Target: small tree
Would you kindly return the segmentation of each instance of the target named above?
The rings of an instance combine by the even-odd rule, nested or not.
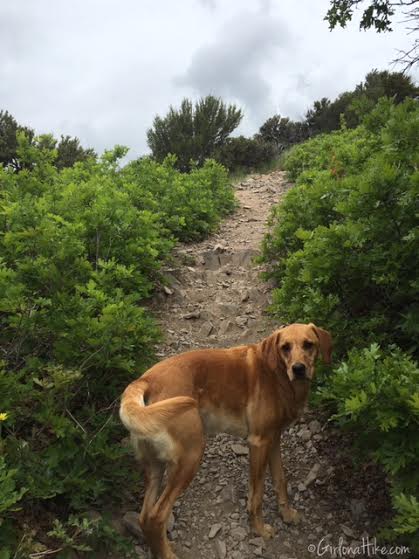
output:
[[[26,127],[20,126],[12,115],[7,111],[2,110],[0,113],[0,164],[13,167],[16,171],[20,169],[20,165],[17,156],[17,149],[18,145],[17,138],[17,132],[22,131],[31,139],[33,138],[35,132],[31,129]]]
[[[401,103],[407,98],[419,95],[419,88],[416,86],[411,77],[400,72],[379,71],[376,68],[366,75],[365,81],[356,87],[355,92],[357,95],[364,94],[370,99],[377,103],[379,98],[385,96],[394,99],[395,103]]]
[[[293,121],[286,117],[282,117],[277,114],[269,118],[260,128],[257,137],[258,137],[265,142],[271,142],[279,153],[288,147],[304,140],[308,138],[308,128],[306,122]]]
[[[176,165],[179,170],[186,172],[191,169],[191,161],[201,167],[205,160],[213,155],[216,149],[224,145],[228,137],[239,124],[243,116],[242,111],[234,105],[227,105],[219,98],[209,95],[193,104],[191,100],[185,98],[181,104],[180,109],[176,109],[171,106],[167,115],[163,118],[156,116],[153,122],[153,126],[147,131],[147,140],[153,156],[157,161],[161,162],[170,153],[178,156]]]
[[[70,135],[65,136],[61,135],[61,139],[56,148],[57,150],[57,158],[54,165],[59,169],[67,167],[72,167],[77,161],[84,161],[90,158],[96,158],[96,152],[91,148],[86,149],[81,146],[79,138],[75,137],[73,139]]]
[[[276,154],[276,147],[274,143],[265,141],[257,135],[253,138],[247,138],[243,136],[228,138],[225,144],[215,152],[214,157],[221,164],[231,171],[255,171],[262,166],[271,162],[274,158]]]
[[[89,158],[95,158],[96,154],[93,149],[89,148],[86,149],[81,146],[80,141],[77,137],[65,136],[61,135],[59,143],[51,134],[44,134],[35,138],[35,132],[31,128],[19,125],[15,118],[7,111],[0,111],[0,164],[11,167],[18,172],[23,167],[28,167],[29,163],[20,161],[17,153],[18,143],[17,134],[22,131],[28,138],[30,144],[35,144],[42,149],[53,150],[57,151],[54,165],[59,169],[72,166],[78,161],[84,161]]]

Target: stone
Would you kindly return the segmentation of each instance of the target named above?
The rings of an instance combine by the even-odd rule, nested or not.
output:
[[[167,286],[163,286],[163,289],[166,295],[173,295],[174,291],[168,287]]]
[[[309,441],[311,437],[311,432],[309,429],[305,428],[304,428],[299,431],[298,436],[305,442]]]
[[[210,529],[208,537],[210,538],[208,539],[213,539],[219,532],[221,530],[222,526],[221,524],[217,523],[218,524],[213,524]]]
[[[222,540],[217,539],[215,542],[215,548],[217,556],[218,559],[225,559],[227,554],[226,543]]]
[[[207,321],[203,323],[199,331],[199,335],[202,337],[207,337],[211,334],[214,329],[214,327],[212,323],[208,321]]]
[[[238,327],[243,328],[247,325],[248,319],[248,317],[242,316],[238,316],[240,317],[236,317],[235,321]]]
[[[312,434],[316,434],[320,432],[321,430],[321,425],[319,421],[317,420],[312,420],[308,425],[308,427]]]
[[[315,463],[309,472],[304,482],[304,484],[306,488],[315,481],[318,476],[319,471],[320,473],[321,466],[319,463]]]
[[[340,524],[342,525],[340,526],[343,533],[347,536],[352,538],[356,538],[357,537],[354,531],[349,527],[344,524]]]
[[[181,317],[188,320],[191,319],[199,319],[201,315],[200,311],[198,309],[197,311],[193,311],[185,314]]]
[[[366,509],[365,501],[361,499],[351,499],[350,503],[350,507],[352,515],[355,520],[359,520],[360,517],[365,513]]]
[[[248,301],[250,296],[248,291],[246,289],[242,294],[240,299],[242,303]]]
[[[239,526],[237,527],[232,529],[230,533],[231,537],[236,541],[243,541],[247,536],[247,532],[243,527]]]
[[[237,502],[237,498],[236,491],[234,485],[226,485],[223,489],[219,494],[216,501],[218,503],[223,503],[230,502],[235,503]]]
[[[265,542],[263,538],[261,537],[256,537],[249,539],[248,543],[256,547],[260,547],[264,548],[265,546]]]
[[[214,271],[220,268],[220,261],[219,256],[218,254],[212,251],[208,251],[203,254],[203,262],[205,266],[206,269]]]
[[[141,541],[143,541],[143,534],[139,522],[139,514],[134,511],[129,511],[124,514],[122,519],[122,523],[125,528],[134,536]]]
[[[220,334],[223,335],[230,334],[236,331],[237,331],[237,325],[233,322],[230,320],[225,320],[221,326],[219,330]]]
[[[298,491],[301,492],[305,492],[307,488],[306,488],[305,484],[300,482],[297,487]]]
[[[239,456],[246,456],[249,454],[249,450],[248,447],[245,446],[240,444],[233,444],[232,443],[231,448],[236,455]]]

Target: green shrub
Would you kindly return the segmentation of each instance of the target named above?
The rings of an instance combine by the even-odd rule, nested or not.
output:
[[[417,548],[418,537],[417,528],[419,477],[419,444],[418,437],[419,388],[418,369],[412,358],[419,354],[418,334],[419,316],[418,204],[419,196],[419,107],[416,101],[409,100],[397,106],[384,98],[357,129],[319,136],[290,150],[285,161],[285,167],[296,185],[272,213],[270,231],[263,243],[263,258],[268,268],[267,274],[276,281],[271,311],[283,321],[317,322],[332,331],[337,357],[343,358],[354,348],[372,347],[351,352],[344,363],[320,385],[317,397],[333,409],[340,424],[356,431],[355,440],[363,456],[369,451],[391,477],[393,502],[396,514],[389,535],[402,537]],[[405,353],[393,348],[398,345]],[[377,344],[388,350],[380,351]]]
[[[187,174],[181,174],[174,169],[176,157],[170,156],[161,165],[146,157],[130,164],[123,172],[124,179],[133,184],[132,199],[137,206],[143,207],[154,213],[158,213],[163,227],[167,228],[176,238],[185,241],[196,240],[204,237],[216,227],[223,216],[231,212],[235,206],[233,190],[229,183],[227,170],[219,164],[212,160],[207,160],[200,169],[195,169]]]
[[[327,134],[322,134],[294,147],[288,151],[284,161],[284,167],[290,179],[296,181],[303,171],[327,170],[331,176],[338,179],[345,175],[357,172],[376,149],[378,143],[377,138],[367,132],[363,127],[350,130],[345,129]]]
[[[354,441],[362,453],[368,452],[383,466],[385,471],[397,481],[397,490],[419,490],[419,440],[417,436],[419,428],[419,369],[411,357],[394,348],[390,348],[385,352],[375,343],[368,348],[352,350],[345,361],[336,369],[318,389],[321,400],[337,411],[332,417],[340,426],[353,430],[356,434]]]
[[[202,166],[207,159],[214,157],[215,150],[224,144],[229,136],[241,122],[243,115],[242,111],[233,104],[227,105],[221,99],[208,94],[194,103],[190,99],[184,98],[179,109],[171,106],[165,117],[156,116],[153,121],[153,125],[147,132],[147,141],[153,157],[157,161],[161,163],[171,154],[176,156],[175,164],[176,168],[184,172],[190,171],[195,165]]]
[[[271,162],[277,153],[277,151],[274,144],[260,139],[255,139],[247,138],[242,136],[227,139],[224,145],[217,149],[214,155],[215,159],[230,170],[230,172],[245,171],[254,171]]]
[[[419,90],[412,78],[404,73],[373,70],[366,75],[365,81],[358,84],[354,90],[341,93],[336,99],[332,100],[325,97],[315,101],[310,109],[306,112],[305,117],[302,121],[293,121],[277,114],[269,118],[259,129],[259,135],[264,139],[275,143],[279,149],[285,149],[308,138],[338,130],[344,121],[346,127],[353,128],[359,126],[365,116],[373,110],[381,98],[386,97],[399,104],[407,98],[414,98],[418,96]]]
[[[419,153],[414,143],[419,136],[418,106],[413,100],[392,108],[386,124],[370,139],[371,132],[361,128],[351,132],[358,136],[359,153],[342,160],[342,173],[335,175],[324,169],[333,162],[334,153],[342,154],[346,150],[339,147],[344,140],[352,143],[347,153],[353,151],[353,140],[346,131],[324,137],[325,143],[314,157],[313,142],[321,142],[322,136],[307,143],[310,168],[299,175],[295,189],[291,190],[280,207],[273,212],[271,232],[264,241],[264,258],[279,287],[275,290],[273,308],[284,320],[318,321],[333,330],[338,352],[342,354],[351,347],[376,341],[380,343],[397,343],[405,350],[417,351],[418,298],[417,219],[417,198],[419,179],[417,168]],[[291,150],[290,158],[303,160],[304,144]],[[333,138],[339,139],[335,153],[328,148]],[[366,160],[364,148],[367,144],[370,155]]]
[[[215,228],[222,216],[233,208],[234,200],[226,169],[209,160],[201,169],[183,175],[174,169],[170,159],[163,166],[148,160],[120,169],[117,162],[127,151],[119,147],[96,160],[90,159],[60,171],[54,164],[54,151],[22,136],[20,140],[19,161],[31,163],[18,172],[0,166],[0,341],[3,361],[0,365],[0,453],[0,541],[7,540],[10,551],[21,538],[27,518],[43,517],[41,534],[45,534],[48,521],[57,520],[57,530],[72,512],[82,512],[92,506],[100,507],[111,497],[115,505],[121,493],[118,489],[137,479],[138,473],[127,458],[127,451],[119,442],[124,433],[116,414],[118,396],[129,381],[137,377],[153,361],[153,346],[160,336],[157,327],[142,303],[152,292],[160,273],[161,265],[178,239],[199,238]],[[36,544],[37,526],[32,526],[33,538]]]
[[[391,524],[390,529],[385,530],[384,534],[391,538],[394,534],[403,539],[408,538],[412,551],[419,553],[419,501],[415,496],[411,495],[409,496],[403,493],[398,493],[393,496],[393,506],[396,512]]]
[[[419,492],[419,369],[411,357],[394,348],[390,348],[387,352],[382,351],[376,343],[368,348],[351,351],[347,358],[321,386],[318,390],[320,399],[336,411],[332,417],[341,427],[354,432],[354,441],[361,456],[371,455],[382,466],[392,482],[393,503],[397,513],[393,521],[393,531],[399,536],[410,535],[410,543],[414,543],[419,552],[419,505],[415,497]]]

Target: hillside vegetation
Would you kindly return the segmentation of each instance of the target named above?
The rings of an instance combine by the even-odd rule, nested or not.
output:
[[[285,168],[296,185],[272,212],[271,229],[264,242],[264,259],[277,286],[273,296],[272,312],[283,321],[314,321],[333,332],[338,360],[342,360],[327,378],[320,379],[317,398],[334,413],[333,419],[344,428],[351,430],[363,460],[369,455],[381,464],[391,481],[395,514],[391,537],[399,536],[406,539],[417,551],[419,544],[419,371],[416,360],[419,354],[418,335],[419,316],[418,295],[419,261],[417,255],[419,232],[419,103],[410,99],[397,106],[384,97],[355,130],[346,129],[319,136],[293,148],[285,158]]]
[[[46,550],[41,544],[56,539],[58,547],[86,550],[90,539],[97,538],[95,550],[100,553],[100,541],[112,535],[110,527],[77,518],[78,514],[111,498],[114,506],[123,488],[137,475],[120,443],[124,432],[117,416],[118,398],[124,387],[150,364],[159,332],[144,304],[160,279],[159,268],[177,240],[199,239],[214,229],[221,217],[234,208],[234,198],[226,170],[214,161],[208,161],[198,170],[185,175],[176,171],[170,158],[159,164],[147,159],[119,168],[118,161],[127,151],[122,147],[106,153],[98,160],[89,159],[61,171],[54,164],[55,150],[44,148],[42,142],[20,135],[18,153],[21,170],[0,167],[0,345],[2,352],[0,375],[0,558],[27,558],[30,552]],[[35,535],[38,548],[31,541]]]

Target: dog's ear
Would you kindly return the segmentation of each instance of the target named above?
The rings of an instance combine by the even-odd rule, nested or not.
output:
[[[327,364],[331,364],[332,343],[332,339],[331,334],[327,331],[311,323],[310,325],[313,329],[315,333],[319,340],[319,344],[320,350],[323,360]]]
[[[261,345],[262,357],[267,366],[272,370],[276,370],[278,367],[280,359],[279,349],[280,337],[280,332],[276,331],[271,335],[268,338],[264,339]]]

